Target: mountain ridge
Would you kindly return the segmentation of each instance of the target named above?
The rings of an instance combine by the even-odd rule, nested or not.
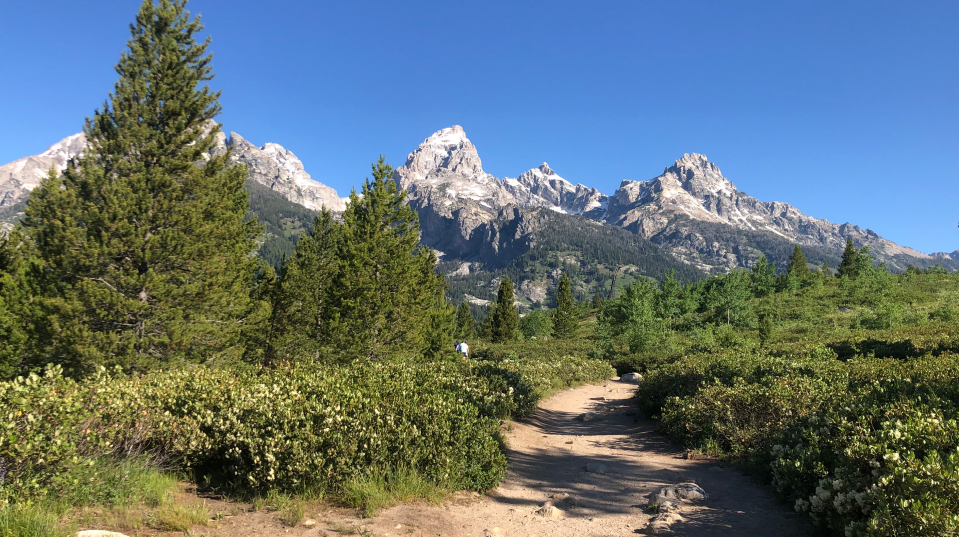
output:
[[[835,262],[848,237],[859,246],[869,245],[878,259],[901,271],[910,264],[927,265],[937,262],[959,268],[959,252],[925,254],[883,238],[874,232],[849,223],[838,224],[808,216],[784,201],[763,202],[742,192],[704,154],[686,153],[658,176],[644,181],[624,180],[611,195],[562,177],[545,162],[516,176],[500,179],[484,171],[479,152],[458,124],[430,134],[394,172],[394,181],[407,192],[408,203],[420,213],[423,241],[449,258],[474,262],[504,255],[512,249],[530,248],[528,236],[538,229],[533,211],[543,209],[625,229],[671,251],[679,259],[709,273],[750,266],[761,255],[785,250],[780,242],[797,243],[811,250],[810,262]],[[249,166],[250,180],[313,212],[324,206],[342,212],[347,198],[341,198],[336,190],[313,179],[293,152],[273,142],[257,147],[235,132],[217,134],[217,152],[232,147],[234,161]],[[30,192],[44,178],[51,167],[61,171],[69,159],[80,154],[86,141],[81,133],[60,140],[41,153],[0,166],[0,218],[7,227],[17,216]],[[768,254],[781,264],[780,254]]]

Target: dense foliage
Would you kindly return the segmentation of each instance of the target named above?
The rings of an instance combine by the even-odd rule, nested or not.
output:
[[[647,372],[636,396],[640,407],[660,420],[660,429],[689,448],[731,458],[770,481],[782,497],[829,535],[952,535],[959,529],[959,425],[959,332],[956,328],[959,278],[936,267],[893,274],[874,264],[867,248],[847,250],[842,278],[821,269],[809,271],[795,249],[791,269],[773,278],[774,266],[764,260],[750,271],[738,271],[681,287],[634,283],[617,299],[603,305],[597,335],[604,351],[620,370],[637,369]],[[670,329],[670,311],[676,314]],[[663,306],[672,301],[676,309]]]
[[[364,181],[362,196],[354,191],[340,222],[326,209],[316,219],[311,232],[298,242],[294,255],[284,264],[281,277],[276,286],[267,342],[267,362],[323,356],[342,361],[356,358],[380,359],[388,355],[418,356],[428,349],[443,348],[446,341],[452,342],[452,333],[438,333],[432,330],[436,324],[452,323],[453,312],[445,313],[445,281],[435,272],[436,260],[433,251],[419,244],[418,215],[404,203],[405,196],[391,179],[394,170],[381,159],[372,166],[373,179]]]
[[[201,366],[185,370],[157,371],[137,378],[103,371],[83,382],[65,378],[59,368],[0,384],[0,413],[7,418],[0,426],[0,456],[6,476],[0,483],[4,499],[67,495],[81,469],[104,457],[125,458],[147,452],[179,468],[212,474],[235,488],[257,490],[335,489],[352,478],[402,467],[450,487],[484,490],[494,487],[502,477],[505,461],[497,442],[498,418],[529,415],[539,398],[558,388],[609,378],[614,371],[602,361],[567,357],[553,360],[509,360],[497,363],[451,361],[358,363],[346,368],[302,363],[272,370],[231,370]]]

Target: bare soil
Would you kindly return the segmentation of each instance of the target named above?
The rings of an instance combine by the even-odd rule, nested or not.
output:
[[[196,527],[192,533],[229,537],[246,537],[270,535],[321,536],[355,535],[396,536],[455,536],[459,537],[504,536],[600,537],[647,534],[654,515],[647,512],[648,497],[667,485],[694,481],[709,495],[704,502],[682,502],[678,515],[683,519],[669,526],[674,536],[795,537],[812,535],[808,524],[775,499],[771,490],[719,461],[687,457],[686,452],[655,431],[655,423],[641,415],[632,398],[636,385],[614,381],[563,391],[542,402],[533,417],[520,422],[506,422],[509,468],[504,483],[486,496],[458,492],[441,505],[422,503],[402,504],[382,511],[372,518],[361,518],[356,511],[319,505],[307,509],[306,516],[315,525],[284,528],[275,512],[237,510],[237,505],[206,499],[212,512],[224,513],[208,527]],[[587,465],[604,464],[606,473],[587,472]],[[594,421],[580,421],[576,418],[587,411],[597,415]],[[544,503],[552,501],[557,510],[541,514]]]

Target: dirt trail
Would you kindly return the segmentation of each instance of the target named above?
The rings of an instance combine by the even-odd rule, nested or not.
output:
[[[697,537],[795,537],[812,535],[807,523],[775,500],[770,490],[729,467],[724,468],[715,460],[685,459],[683,450],[655,431],[655,423],[641,416],[632,398],[636,385],[619,381],[565,390],[542,402],[538,411],[528,420],[508,423],[508,473],[503,484],[486,496],[460,492],[440,506],[417,503],[394,506],[369,519],[357,518],[355,510],[321,507],[306,514],[316,524],[310,527],[282,528],[273,514],[262,511],[229,516],[200,532],[221,537],[247,537],[273,535],[295,537],[334,536],[354,534],[382,537],[419,536],[483,537],[487,536],[532,537],[597,537],[656,534],[649,525],[655,516],[645,512],[649,496],[672,484],[695,482],[709,495],[705,501],[680,503],[678,514],[683,519],[670,524],[671,535]],[[552,516],[537,513],[550,500],[560,511]],[[587,466],[604,464],[606,473],[586,472]],[[595,414],[596,420],[581,421],[576,418],[586,412]]]
[[[787,537],[811,535],[807,525],[774,499],[770,491],[731,468],[721,468],[715,460],[685,460],[683,451],[655,431],[655,423],[641,416],[631,398],[636,385],[618,381],[563,391],[542,402],[538,411],[528,420],[512,423],[508,439],[509,468],[505,482],[486,497],[460,496],[442,506],[407,504],[382,511],[378,516],[360,523],[375,536],[554,536],[597,537],[646,534],[653,515],[645,513],[648,495],[672,483],[695,482],[709,495],[705,502],[683,503],[679,513],[684,520],[670,525],[675,536],[710,536]],[[556,518],[535,513],[548,500],[562,511]],[[599,463],[606,466],[606,474],[587,472],[585,467]],[[599,415],[595,421],[580,421],[576,418],[587,411]],[[568,494],[572,499],[562,501],[554,496]]]

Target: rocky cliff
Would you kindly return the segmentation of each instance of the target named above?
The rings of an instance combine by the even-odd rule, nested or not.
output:
[[[624,181],[611,198],[604,222],[631,230],[657,243],[675,248],[677,254],[704,269],[728,270],[737,266],[748,266],[765,252],[757,246],[742,245],[742,241],[707,241],[699,229],[713,227],[708,224],[730,227],[745,236],[766,238],[765,242],[785,241],[837,254],[841,252],[848,238],[852,238],[857,246],[868,245],[876,256],[895,269],[904,270],[909,263],[926,264],[934,262],[933,257],[884,239],[871,230],[847,223],[837,224],[808,216],[789,204],[780,202],[762,202],[738,190],[705,155],[687,153],[659,176],[647,181]]]
[[[222,132],[218,134],[217,150],[222,151],[228,147],[232,147],[232,161],[249,166],[249,180],[266,187],[290,201],[312,210],[318,210],[324,205],[337,213],[345,208],[346,198],[340,198],[334,189],[316,181],[306,172],[301,161],[290,151],[278,144],[270,143],[257,147],[238,134],[231,132],[229,138]],[[22,214],[22,209],[29,194],[47,175],[51,168],[61,173],[69,160],[81,154],[87,143],[83,132],[68,137],[53,145],[40,154],[23,158],[0,167],[0,223],[5,229]]]

